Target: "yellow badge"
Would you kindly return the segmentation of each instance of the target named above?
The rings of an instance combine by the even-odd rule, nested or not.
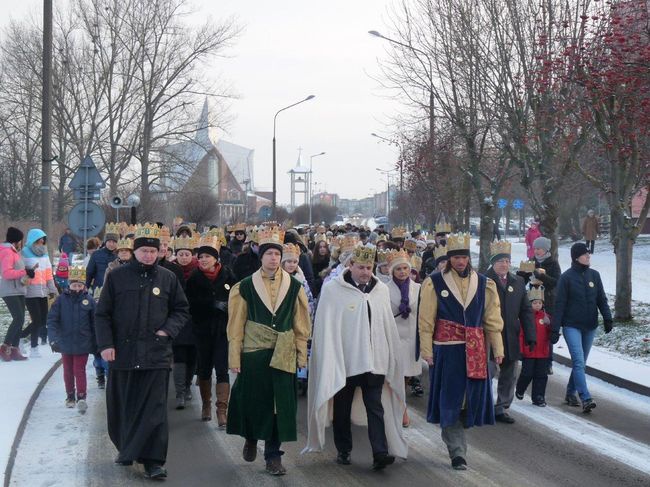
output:
[[[156,296],[160,295],[160,291],[161,292],[159,288],[158,287],[154,287],[152,291],[152,293]]]
[[[354,311],[356,307],[354,304],[350,304],[349,306],[348,304],[348,308],[350,311]]]
[[[231,286],[230,285],[226,283],[224,286],[224,287],[226,290],[230,290]]]
[[[595,286],[594,283],[595,282],[590,281],[589,283],[589,287],[593,288]]]
[[[446,290],[442,290],[441,292],[441,296],[446,298],[447,297],[449,296],[449,292]]]
[[[540,319],[539,322],[540,325],[543,325],[544,324],[544,320],[542,319]]]
[[[508,286],[508,291],[512,293],[514,290],[512,286]]]
[[[89,301],[87,299],[83,299],[85,300],[82,300],[82,304],[85,306],[89,304]]]

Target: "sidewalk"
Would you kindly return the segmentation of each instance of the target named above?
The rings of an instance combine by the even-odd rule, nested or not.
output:
[[[51,352],[50,346],[39,346],[42,357],[19,362],[7,362],[0,363],[0,383],[2,387],[4,397],[0,405],[0,416],[4,419],[0,424],[0,449],[0,466],[2,474],[0,485],[5,485],[6,476],[11,470],[10,460],[15,453],[13,450],[18,446],[17,438],[21,437],[24,427],[25,411],[32,406],[41,389],[55,370],[61,356]]]

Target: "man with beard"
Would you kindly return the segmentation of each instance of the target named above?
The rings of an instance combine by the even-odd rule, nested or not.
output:
[[[157,264],[160,245],[160,230],[156,225],[146,224],[137,227],[134,242],[134,258],[131,262],[113,270],[104,284],[95,317],[97,342],[102,358],[109,362],[110,371],[107,387],[107,415],[109,436],[119,452],[115,462],[120,465],[130,465],[135,461],[144,464],[145,474],[150,479],[163,479],[168,475],[163,466],[166,460],[168,440],[167,401],[169,374],[172,357],[172,341],[189,320],[188,304],[178,278],[171,272]]]

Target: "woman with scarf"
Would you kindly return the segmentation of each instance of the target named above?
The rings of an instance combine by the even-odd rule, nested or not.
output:
[[[282,268],[289,274],[295,278],[302,284],[308,299],[309,310],[310,318],[313,322],[315,310],[315,300],[309,285],[306,280],[303,272],[299,265],[299,261],[301,250],[297,245],[289,243],[283,246],[282,261],[281,259]]]
[[[410,384],[412,394],[421,397],[424,393],[418,377],[422,374],[422,365],[416,354],[417,316],[417,308],[420,285],[410,278],[411,270],[411,265],[408,253],[404,250],[391,250],[386,257],[386,263],[391,280],[386,283],[389,289],[392,312],[396,323],[400,340],[400,350],[398,359],[402,364],[406,384]],[[411,421],[405,408],[402,423],[403,427],[408,427]]]
[[[323,239],[316,242],[313,250],[312,265],[314,275],[313,292],[315,298],[318,298],[322,286],[324,277],[320,275],[322,272],[327,270],[330,264],[330,258],[331,256],[327,240]],[[316,237],[320,238],[320,235]]]
[[[219,252],[221,245],[218,236],[205,236],[200,239],[198,251],[198,267],[190,275],[186,284],[186,293],[190,306],[190,312],[192,319],[192,326],[197,346],[199,387],[202,400],[202,421],[211,421],[212,380],[213,370],[216,374],[216,409],[219,428],[225,428],[227,420],[227,412],[230,390],[228,367],[228,340],[226,331],[228,320],[228,302],[230,289],[237,282],[231,270],[219,263]],[[188,268],[187,255],[181,254],[179,264]]]

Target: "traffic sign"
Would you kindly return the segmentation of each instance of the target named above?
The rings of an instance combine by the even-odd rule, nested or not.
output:
[[[100,190],[98,187],[97,189],[88,187],[88,188],[73,189],[73,200],[100,200]]]
[[[498,200],[497,204],[498,208],[502,209],[507,207],[508,205],[508,200],[502,198]]]
[[[82,162],[79,168],[68,185],[72,190],[91,188],[100,189],[105,188],[106,184],[96,167],[90,156],[86,156]]]
[[[75,205],[70,212],[68,216],[68,225],[73,233],[77,236],[86,239],[98,235],[104,228],[106,219],[104,211],[96,204],[86,200]]]
[[[525,205],[523,200],[519,199],[515,199],[514,201],[513,199],[512,207],[517,210],[519,210],[523,209]]]
[[[262,206],[259,211],[259,217],[264,221],[268,221],[272,216],[272,208],[269,206]]]

